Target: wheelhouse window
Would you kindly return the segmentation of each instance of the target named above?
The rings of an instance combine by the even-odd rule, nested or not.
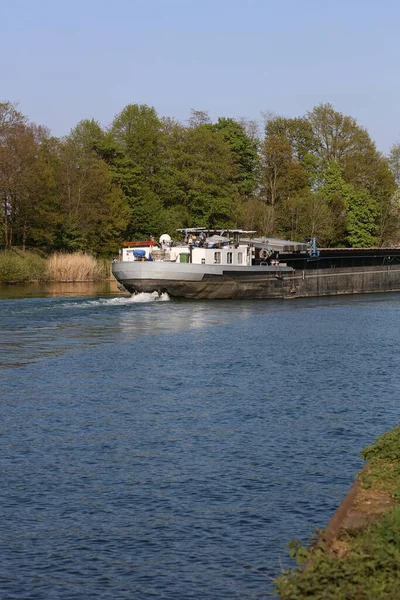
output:
[[[238,257],[238,264],[243,264],[243,252],[238,252],[237,259]]]
[[[227,252],[227,264],[232,264],[232,252]]]
[[[214,263],[216,264],[220,264],[221,262],[221,252],[214,252]]]

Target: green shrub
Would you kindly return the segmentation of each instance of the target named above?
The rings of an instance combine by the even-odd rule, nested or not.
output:
[[[47,279],[47,261],[34,253],[28,252],[24,254],[13,251],[2,251],[0,254],[0,283],[20,283],[32,281],[42,281]]]
[[[396,461],[400,460],[400,426],[397,427],[377,438],[377,440],[371,445],[364,448],[361,454],[362,458],[370,461],[376,459],[391,461]]]
[[[361,454],[362,458],[369,461],[368,470],[362,471],[359,477],[362,487],[366,489],[380,489],[385,490],[390,493],[391,497],[397,501],[400,499],[400,425],[377,438],[375,443],[364,448]]]
[[[289,545],[291,557],[296,558],[299,568],[285,571],[276,583],[276,591],[281,600],[302,600],[306,598],[312,600],[398,600],[400,595],[400,507],[398,503],[400,499],[400,425],[381,436],[371,445],[366,447],[362,452],[363,459],[368,461],[368,468],[360,472],[359,477],[362,488],[389,494],[396,506],[388,510],[378,517],[368,526],[353,530],[338,539],[339,547],[345,548],[344,556],[339,557],[327,548],[322,539],[306,548],[294,541]]]
[[[400,595],[400,506],[388,511],[383,517],[366,528],[356,530],[345,539],[349,549],[348,554],[343,558],[336,557],[322,550],[307,551],[307,562],[305,568],[286,571],[277,581],[276,590],[281,600],[302,600],[306,598],[312,600],[398,600]],[[304,561],[304,548],[299,548],[301,560]]]

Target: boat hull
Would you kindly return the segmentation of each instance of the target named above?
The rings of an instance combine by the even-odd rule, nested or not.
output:
[[[240,299],[273,297],[278,298],[282,297],[282,280],[291,277],[294,270],[288,267],[273,267],[269,266],[259,267],[236,267],[213,265],[178,264],[161,262],[142,262],[136,261],[114,263],[112,270],[117,280],[131,293],[148,292],[168,293],[170,296],[193,299]]]
[[[258,266],[236,267],[213,265],[201,265],[158,262],[118,262],[113,264],[113,275],[130,293],[149,292],[167,293],[172,297],[194,299],[266,299],[327,296],[332,295],[400,291],[400,265],[387,265],[364,267],[303,270],[286,267]]]

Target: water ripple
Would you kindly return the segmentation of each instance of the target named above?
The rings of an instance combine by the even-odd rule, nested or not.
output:
[[[2,472],[0,538],[0,586],[4,599],[120,599],[260,598],[272,590],[272,580],[288,562],[284,548],[293,536],[306,540],[314,529],[325,525],[361,466],[359,450],[381,433],[399,422],[400,360],[398,337],[400,301],[395,295],[293,302],[138,302],[129,298],[33,298],[0,302],[0,389],[0,465]]]

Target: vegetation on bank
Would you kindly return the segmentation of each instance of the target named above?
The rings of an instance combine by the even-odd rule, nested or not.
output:
[[[69,254],[61,253],[55,253],[48,258],[48,272],[49,280],[54,281],[94,281],[106,279],[110,277],[110,261],[96,259],[90,255],[78,253]]]
[[[0,283],[23,283],[33,281],[44,281],[48,279],[48,270],[46,260],[35,253],[28,252],[24,254],[13,251],[2,251],[0,254]]]
[[[80,253],[55,253],[46,258],[34,252],[21,252],[16,250],[0,251],[0,283],[17,283],[53,281],[74,282],[103,280],[110,278],[110,260],[99,260],[89,255]]]
[[[351,117],[338,112],[329,104],[321,104],[300,117],[269,116],[262,128],[252,121],[238,120],[221,116],[214,123],[205,112],[195,110],[187,123],[160,117],[151,106],[130,104],[117,114],[107,129],[91,118],[79,122],[64,139],[53,137],[45,127],[32,123],[11,102],[2,102],[0,107],[0,248],[44,248],[48,251],[87,252],[97,256],[110,256],[118,250],[122,241],[168,233],[174,236],[176,228],[195,226],[254,229],[261,235],[273,235],[299,240],[315,236],[319,246],[390,246],[400,242],[400,144],[395,144],[387,158],[380,153],[366,130]]]
[[[276,590],[281,600],[345,600],[349,599],[366,600],[397,600],[400,595],[400,425],[391,431],[378,438],[374,444],[365,448],[361,456],[368,461],[368,468],[360,472],[360,492],[358,496],[358,510],[365,512],[365,522],[363,526],[347,530],[339,535],[328,547],[321,537],[307,549],[294,542],[291,543],[291,555],[296,558],[299,568],[287,571],[277,580]]]

